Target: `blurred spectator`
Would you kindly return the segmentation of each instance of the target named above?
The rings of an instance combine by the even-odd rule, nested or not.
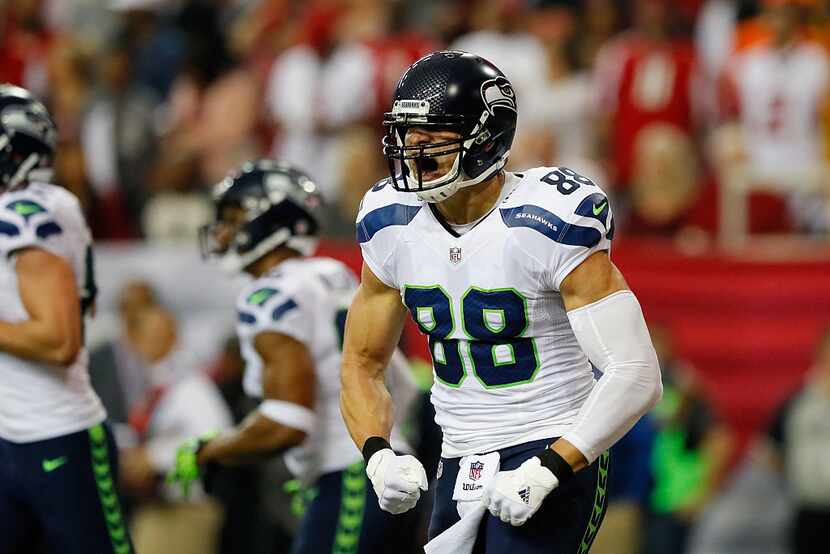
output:
[[[266,98],[267,107],[278,133],[273,149],[274,157],[285,160],[307,169],[320,186],[326,200],[337,199],[338,156],[336,131],[351,122],[367,118],[373,107],[373,99],[370,93],[371,57],[368,50],[348,51],[356,45],[347,45],[346,50],[338,50],[338,22],[343,18],[343,10],[336,2],[313,2],[308,5],[298,29],[298,43],[285,51],[275,60],[270,73]]]
[[[320,1],[309,4],[298,26],[297,44],[286,50],[275,60],[269,77],[266,95],[267,107],[278,131],[273,149],[274,156],[306,168],[319,184],[326,199],[332,201],[340,198],[343,180],[352,178],[348,173],[354,162],[353,142],[357,137],[350,127],[369,125],[379,130],[382,113],[389,110],[392,93],[402,72],[413,62],[432,49],[432,42],[416,32],[401,27],[399,6],[380,0],[354,0],[340,3]],[[362,184],[366,189],[374,183],[370,181]]]
[[[633,0],[634,28],[608,42],[598,55],[595,70],[596,85],[600,94],[599,107],[602,117],[598,130],[602,144],[607,149],[612,172],[611,183],[623,187],[629,184],[634,170],[635,150],[639,133],[649,126],[658,123],[674,126],[681,132],[693,137],[695,131],[693,87],[695,83],[695,54],[691,43],[683,31],[678,12],[671,3],[665,0]]]
[[[210,217],[211,209],[206,193],[209,187],[223,178],[232,168],[253,157],[258,150],[253,132],[258,116],[257,87],[250,74],[220,52],[212,52],[204,45],[193,52],[173,86],[168,104],[167,129],[159,147],[160,157],[150,176],[150,186],[158,193],[148,202],[143,218],[145,235],[154,240],[174,239],[191,240],[200,225]]]
[[[688,231],[691,227],[701,228],[705,221],[698,208],[700,204],[702,181],[693,143],[690,137],[675,126],[663,124],[652,124],[640,130],[635,141],[630,196],[630,215],[624,226],[627,232],[634,234],[648,234],[670,237],[681,231]]]
[[[821,193],[812,192],[820,185],[827,187],[826,161],[823,157],[822,136],[818,116],[830,100],[830,59],[821,46],[808,39],[804,3],[799,0],[765,0],[761,16],[743,26],[739,32],[738,51],[727,67],[723,82],[723,109],[727,117],[734,117],[741,130],[739,146],[742,154],[730,169],[744,173],[750,172],[752,181],[776,183],[795,194],[788,195],[792,203],[791,210],[797,227],[806,230],[830,230],[830,213]]]
[[[455,40],[450,48],[472,52],[490,61],[502,70],[514,88],[519,109],[515,145],[511,161],[514,167],[525,168],[529,165],[538,165],[539,160],[529,161],[533,154],[529,152],[524,160],[523,147],[549,157],[552,149],[549,134],[540,134],[540,127],[544,126],[546,118],[539,118],[536,108],[546,109],[548,105],[545,97],[549,63],[545,47],[539,39],[528,31],[528,24],[534,17],[525,3],[508,0],[473,0],[466,13],[472,27],[471,31]]]
[[[582,4],[581,16],[579,24],[580,29],[576,51],[576,56],[582,66],[589,68],[593,68],[599,51],[620,29],[622,7],[620,2],[613,0],[585,0]]]
[[[690,366],[676,355],[669,331],[658,325],[652,325],[651,332],[653,343],[657,352],[663,377],[664,388],[663,397],[653,413],[658,427],[652,458],[654,485],[650,500],[651,512],[648,519],[644,547],[645,554],[683,553],[687,551],[687,543],[692,529],[699,515],[718,491],[731,450],[731,439],[725,427],[717,421],[716,416],[707,402]]]
[[[540,83],[540,76],[545,75],[548,64],[545,49],[541,42],[527,31],[527,25],[533,16],[525,3],[508,0],[473,0],[466,12],[472,28],[471,32],[454,40],[451,48],[472,52],[490,61],[503,71],[515,89],[518,102],[533,96]],[[533,118],[529,112],[523,116],[520,108],[520,117]]]
[[[132,533],[137,552],[149,554],[183,553],[208,554],[218,552],[219,536],[223,515],[220,506],[212,499],[196,491],[186,501],[177,496],[177,491],[164,485],[163,476],[174,466],[177,447],[187,438],[226,428],[231,425],[231,416],[215,386],[195,364],[192,355],[178,347],[176,323],[172,315],[159,306],[142,309],[138,315],[135,346],[146,362],[146,376],[149,386],[143,397],[130,407],[129,422],[138,439],[137,446],[121,448],[122,482],[126,493],[137,502],[132,519]]]
[[[783,470],[789,485],[789,491],[795,506],[795,514],[791,538],[791,547],[794,554],[815,554],[826,551],[827,531],[830,527],[830,426],[830,334],[828,329],[819,341],[810,378],[801,390],[780,409],[769,431],[769,437],[776,451],[778,464]]]
[[[55,39],[53,48],[49,50],[49,54],[47,70],[48,74],[49,88],[45,96],[58,129],[59,140],[71,142],[79,141],[83,115],[88,106],[91,85],[93,78],[90,61],[89,53],[83,49],[82,44],[69,35]]]
[[[206,45],[202,45],[192,52],[182,71],[174,83],[170,98],[167,124],[171,125],[162,145],[174,150],[168,157],[195,160],[204,183],[212,184],[224,177],[226,173],[246,159],[252,158],[257,151],[253,130],[258,118],[259,101],[256,83],[244,67],[237,65],[235,61],[210,48]],[[198,186],[203,183],[170,183],[162,181],[155,183],[157,187],[178,189]]]
[[[531,114],[520,127],[511,155],[510,166],[519,169],[540,165],[571,167],[598,183],[606,184],[606,177],[596,158],[594,129],[596,121],[594,89],[590,74],[579,58],[578,18],[574,8],[566,4],[554,4],[536,12],[530,22],[530,30],[543,46],[546,66],[543,73],[537,76],[537,83],[526,98],[519,98],[520,113]]]
[[[121,327],[120,336],[92,351],[90,355],[90,376],[93,387],[107,410],[109,420],[113,422],[117,438],[123,437],[122,426],[127,424],[131,407],[145,394],[148,384],[144,363],[139,352],[140,328],[141,315],[145,310],[157,305],[156,293],[150,284],[144,281],[132,281],[125,285],[119,296],[118,305]]]
[[[167,97],[175,77],[179,71],[188,46],[186,37],[180,28],[175,25],[172,16],[180,5],[179,1],[167,2],[160,0],[110,0],[111,8],[119,12],[121,16],[120,21],[121,35],[127,44],[133,58],[132,63],[135,82],[154,90],[159,97]]]
[[[702,86],[698,91],[701,97],[701,106],[707,127],[714,125],[718,117],[718,83],[736,46],[741,40],[740,28],[744,26],[747,20],[757,15],[758,7],[754,0],[706,0],[701,8],[695,27],[695,44],[698,61],[698,73]]]
[[[39,97],[43,97],[47,92],[47,61],[53,42],[52,33],[47,29],[42,17],[43,0],[15,0],[0,4],[0,83],[7,82],[23,86]]]
[[[122,229],[118,232],[118,236],[137,236],[139,224],[137,217],[143,207],[147,190],[145,186],[148,165],[153,158],[155,146],[154,112],[157,102],[153,91],[134,80],[130,53],[125,43],[117,42],[105,51],[98,62],[99,78],[99,87],[84,118],[81,137],[85,152],[96,153],[86,157],[86,170],[101,208],[111,218],[116,218]]]

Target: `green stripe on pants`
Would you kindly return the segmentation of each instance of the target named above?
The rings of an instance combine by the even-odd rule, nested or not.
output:
[[[607,505],[607,500],[606,496],[608,472],[610,456],[608,450],[598,458],[598,472],[595,497],[592,513],[578,551],[578,554],[586,554],[589,550],[596,536],[605,513]]]
[[[341,502],[339,515],[332,554],[356,554],[358,550],[365,506],[367,480],[363,462],[358,462],[349,466],[343,471],[342,478]]]
[[[102,423],[88,429],[91,451],[92,469],[112,546],[114,554],[131,554],[132,550],[127,532],[124,523],[119,502],[115,483],[113,482],[109,459],[109,452],[106,434]]]

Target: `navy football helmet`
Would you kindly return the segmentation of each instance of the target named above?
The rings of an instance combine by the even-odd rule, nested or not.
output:
[[[383,141],[383,152],[389,163],[392,185],[396,190],[417,193],[420,198],[430,202],[437,202],[448,198],[460,188],[483,182],[505,166],[516,130],[517,106],[515,93],[509,81],[495,65],[476,55],[461,51],[438,51],[423,57],[408,68],[397,85],[391,112],[385,113],[384,120],[387,131]],[[456,139],[427,144],[406,145],[406,133],[412,127],[453,131],[460,136]],[[437,168],[436,158],[456,154],[453,166],[447,173],[429,181],[424,181],[424,174]]]
[[[25,185],[34,171],[50,168],[54,155],[57,132],[55,125],[44,105],[33,97],[26,89],[8,84],[0,84],[0,193],[15,189]]]
[[[322,204],[318,186],[305,174],[296,168],[271,160],[264,159],[246,163],[237,171],[230,174],[214,187],[215,221],[200,228],[200,245],[204,259],[218,261],[222,267],[230,271],[242,270],[266,254],[281,246],[288,246],[303,255],[310,255],[316,246],[320,225],[319,209]]]

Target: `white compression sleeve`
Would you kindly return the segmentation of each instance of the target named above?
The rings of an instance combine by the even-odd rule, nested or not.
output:
[[[590,463],[625,434],[641,416],[654,407],[663,392],[659,365],[639,303],[631,291],[620,291],[591,304],[568,312],[568,317],[577,340],[589,359],[603,374],[581,408],[573,427],[563,437],[583,453]]]

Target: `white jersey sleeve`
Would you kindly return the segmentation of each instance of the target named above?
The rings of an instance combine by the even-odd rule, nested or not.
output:
[[[33,186],[29,189],[4,195],[0,212],[0,252],[8,258],[23,249],[35,247],[43,249],[71,261],[74,257],[79,245],[84,245],[89,242],[89,236],[77,200],[68,193],[56,194],[60,189],[52,188],[48,196],[40,197],[40,187]],[[85,236],[79,237],[79,232]]]
[[[358,213],[356,227],[356,238],[361,248],[364,262],[381,281],[393,288],[401,288],[397,277],[395,258],[403,230],[415,217],[423,207],[423,202],[417,199],[414,193],[395,192],[388,178],[377,182],[364,196]]]
[[[614,234],[614,223],[610,205],[606,194],[589,179],[568,168],[542,168],[529,169],[523,176],[527,181],[537,181],[537,185],[523,188],[516,198],[508,198],[502,211],[504,223],[509,227],[529,229],[527,234],[516,244],[546,269],[542,277],[544,287],[558,292],[562,282],[570,272],[591,255],[599,251],[609,251]]]

